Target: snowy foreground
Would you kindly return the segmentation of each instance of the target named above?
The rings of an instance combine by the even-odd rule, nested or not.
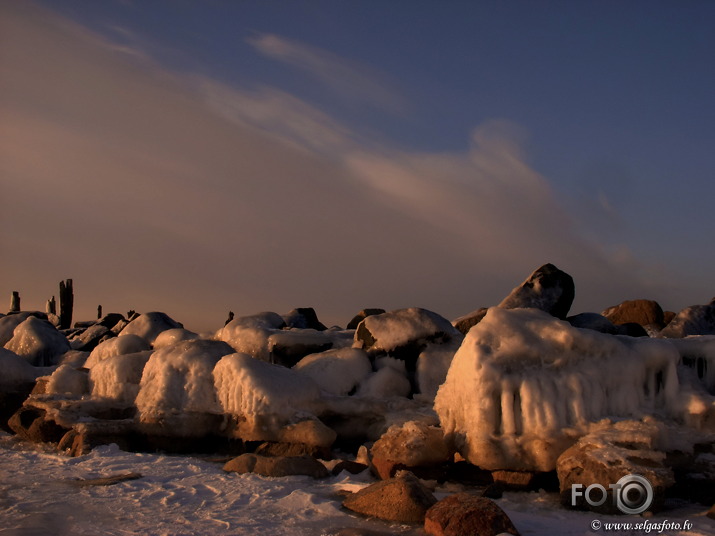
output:
[[[308,477],[265,478],[254,474],[224,473],[220,463],[198,458],[122,452],[114,445],[98,447],[87,455],[71,459],[41,445],[24,443],[9,435],[1,434],[0,444],[0,536],[77,535],[124,535],[169,536],[245,534],[250,535],[296,535],[425,534],[422,529],[358,517],[340,508],[340,490],[355,491],[373,481],[368,474],[352,475],[346,472],[320,482]],[[692,523],[691,530],[663,530],[660,534],[715,535],[715,522],[705,517],[705,508],[686,503],[670,502],[669,508],[650,518],[620,516],[614,517],[565,510],[559,506],[557,494],[542,493],[508,493],[497,502],[508,514],[522,535],[593,535],[592,522],[601,522],[601,532],[624,534],[660,533],[658,523]],[[130,473],[140,473],[143,477],[109,486],[75,486],[71,481]],[[605,524],[610,523],[649,523],[649,529],[605,531]],[[459,490],[453,485],[437,488],[435,495],[440,498]]]

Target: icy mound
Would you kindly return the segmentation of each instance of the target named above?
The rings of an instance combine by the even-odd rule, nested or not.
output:
[[[536,309],[513,309],[491,308],[481,322],[471,330],[453,360],[445,382],[440,388],[435,400],[435,407],[445,432],[455,441],[455,445],[471,463],[487,469],[505,468],[549,471],[554,469],[557,456],[588,428],[588,424],[606,417],[639,417],[645,413],[675,416],[679,411],[677,364],[680,356],[674,346],[666,341],[613,336],[576,328]]]
[[[58,367],[51,375],[47,383],[45,392],[49,395],[62,395],[74,397],[80,397],[89,392],[88,381],[88,376],[86,371],[80,371],[69,365],[63,364]]]
[[[174,320],[164,313],[160,312],[148,312],[140,315],[134,319],[122,330],[122,334],[129,334],[138,335],[144,338],[151,344],[153,344],[158,335],[164,331],[177,328],[183,328],[182,324]]]
[[[181,328],[174,328],[161,332],[154,341],[153,346],[156,349],[175,344],[179,342],[198,339],[199,335],[191,331]]]
[[[113,356],[129,354],[146,351],[151,349],[149,343],[142,337],[138,335],[122,333],[120,336],[110,339],[99,344],[90,354],[85,363],[85,367],[91,369],[103,360]]]
[[[0,347],[0,371],[3,371],[0,375],[0,387],[3,390],[10,390],[34,382],[37,375],[37,370],[24,359],[13,352]]]
[[[92,396],[102,398],[109,399],[128,406],[133,404],[139,391],[139,387],[144,368],[152,353],[151,351],[141,352],[111,356],[101,361],[91,368],[89,375],[89,383]]]
[[[206,413],[221,413],[221,409],[217,402],[212,373],[215,365],[223,356],[233,352],[229,345],[219,341],[193,340],[183,342],[154,351],[144,367],[136,402],[142,422],[160,421],[168,415],[191,412]]]
[[[336,395],[347,395],[367,376],[372,372],[372,366],[366,353],[362,349],[348,348],[343,348],[310,355],[305,357],[292,368],[311,378],[325,392]]]
[[[12,338],[5,344],[5,348],[24,358],[31,364],[35,366],[51,366],[57,364],[61,355],[70,350],[70,344],[64,336],[49,322],[30,316],[15,327]]]
[[[321,394],[319,386],[311,379],[294,370],[255,359],[246,354],[235,353],[223,357],[216,366],[213,372],[218,400],[223,412],[235,416],[237,423],[237,435],[246,440],[275,440],[282,426],[312,417],[319,410]]]

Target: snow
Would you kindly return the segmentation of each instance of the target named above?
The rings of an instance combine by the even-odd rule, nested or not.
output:
[[[4,348],[0,348],[0,387],[5,389],[33,382],[35,381],[37,374],[37,369],[30,364],[24,359],[13,352]]]
[[[298,371],[256,359],[247,354],[236,353],[223,357],[216,366],[213,372],[217,397],[223,412],[234,415],[241,420],[241,435],[244,439],[269,440],[277,436],[281,427],[313,416],[321,406],[321,394],[319,385]]]
[[[404,397],[408,396],[411,390],[411,386],[409,381],[403,372],[392,366],[384,366],[375,372],[370,374],[360,385],[357,391],[356,396],[360,397],[385,398],[396,396]]]
[[[33,316],[29,317],[15,327],[12,338],[5,344],[5,348],[28,360],[33,366],[51,366],[57,363],[61,355],[70,350],[70,345],[65,336],[47,321],[41,320]]]
[[[451,435],[462,455],[472,463],[486,469],[514,468],[552,470],[558,455],[593,423],[607,417],[637,417],[648,414],[677,417],[682,411],[677,370],[679,354],[669,341],[606,335],[595,331],[576,328],[539,310],[491,308],[481,322],[470,331],[454,358],[446,380],[437,393],[435,407],[446,434]]]
[[[372,372],[372,366],[366,352],[360,349],[350,348],[342,348],[309,355],[305,357],[292,368],[311,378],[325,392],[336,395],[347,395],[368,375]]]
[[[387,523],[354,515],[342,509],[338,492],[342,490],[357,491],[372,482],[368,474],[351,475],[347,472],[319,481],[304,477],[267,478],[252,474],[224,473],[221,464],[197,458],[123,452],[114,445],[99,447],[86,456],[70,458],[19,441],[0,432],[0,531],[7,536],[29,536],[51,534],[58,536],[122,536],[132,534],[151,536],[222,536],[226,534],[249,534],[259,536],[333,536],[346,529],[415,536],[425,534],[420,527]],[[689,504],[671,503],[670,509],[651,518],[595,515],[591,513],[565,510],[559,505],[558,493],[506,493],[497,503],[510,517],[523,536],[592,536],[591,522],[691,522],[694,528],[689,531],[664,531],[672,536],[715,536],[715,522],[703,516],[706,508]],[[143,477],[110,486],[74,487],[67,481],[138,472]],[[462,490],[460,486],[447,484],[434,491],[438,499]]]
[[[151,346],[143,337],[133,334],[122,334],[117,337],[108,340],[101,343],[94,348],[87,359],[84,366],[90,369],[97,365],[101,361],[110,357],[118,355],[128,354],[150,350]]]
[[[440,386],[445,382],[447,374],[455,354],[461,345],[461,340],[458,339],[447,344],[429,344],[420,354],[417,361],[416,379],[419,389],[419,393],[428,399],[433,400]]]

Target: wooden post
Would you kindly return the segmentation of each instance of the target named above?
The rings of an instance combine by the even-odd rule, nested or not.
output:
[[[56,303],[55,296],[53,296],[47,301],[46,308],[46,313],[53,315],[56,315]]]
[[[69,329],[71,326],[73,310],[73,284],[72,279],[68,279],[65,281],[61,281],[59,285],[60,307],[60,329]]]
[[[10,308],[9,312],[12,313],[21,311],[20,302],[20,296],[18,291],[14,291],[13,290],[10,304]]]
[[[97,319],[101,319],[102,317],[102,306],[100,303],[97,308]]]

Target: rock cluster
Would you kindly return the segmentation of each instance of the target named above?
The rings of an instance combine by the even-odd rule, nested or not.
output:
[[[672,495],[712,504],[715,497],[698,483],[714,476],[712,444],[715,432],[715,336],[715,303],[691,307],[671,316],[650,300],[630,300],[602,311],[568,316],[574,296],[573,278],[549,263],[539,268],[495,307],[478,309],[452,322],[422,307],[394,310],[364,309],[343,329],[323,325],[312,308],[297,308],[284,315],[271,312],[232,318],[213,335],[200,337],[163,313],[115,314],[60,331],[45,313],[17,312],[0,317],[0,427],[30,441],[52,443],[72,455],[82,455],[99,445],[116,442],[122,449],[212,453],[229,456],[225,471],[258,473],[265,476],[306,475],[321,479],[340,471],[360,472],[368,468],[380,481],[344,499],[345,509],[392,521],[424,524],[428,535],[519,533],[489,497],[500,497],[504,490],[560,489],[565,507],[591,507],[582,500],[571,503],[572,485],[608,485],[633,472],[647,476],[654,488],[653,511]],[[454,495],[439,502],[419,478],[440,482],[454,480],[473,487],[479,493]],[[356,452],[359,460],[331,460],[338,450]],[[614,513],[610,499],[600,511]]]

